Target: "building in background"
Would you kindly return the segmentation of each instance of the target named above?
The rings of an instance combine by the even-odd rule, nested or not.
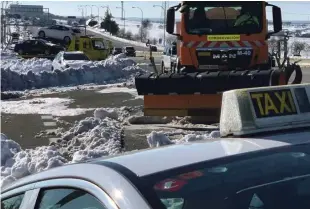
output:
[[[43,6],[41,5],[27,5],[11,4],[9,9],[7,10],[8,14],[15,15],[15,14],[19,14],[20,16],[33,17],[37,17],[39,18],[43,16],[44,14]]]

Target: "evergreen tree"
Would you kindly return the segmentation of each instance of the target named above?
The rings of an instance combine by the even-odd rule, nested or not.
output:
[[[112,19],[113,17],[111,13],[110,14],[108,10],[105,12],[105,16],[102,22],[101,23],[101,28],[102,28],[109,32],[110,34],[115,35],[119,32],[119,27],[117,23],[113,20]]]

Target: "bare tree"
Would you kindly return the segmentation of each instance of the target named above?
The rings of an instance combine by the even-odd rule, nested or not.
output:
[[[293,54],[296,56],[302,56],[300,55],[302,51],[306,49],[307,45],[305,42],[295,41],[294,41],[292,45]]]

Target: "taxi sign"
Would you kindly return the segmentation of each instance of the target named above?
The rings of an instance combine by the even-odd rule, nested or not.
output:
[[[310,127],[310,84],[302,84],[298,85],[292,85],[254,88],[234,90],[228,91],[223,93],[221,114],[220,121],[220,130],[221,136],[235,135],[239,136],[262,132],[263,132],[302,127]]]

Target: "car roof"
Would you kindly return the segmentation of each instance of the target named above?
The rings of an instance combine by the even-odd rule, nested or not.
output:
[[[84,178],[83,172],[76,172],[76,168],[82,170],[90,166],[97,166],[97,168],[104,167],[104,163],[112,163],[120,165],[127,168],[137,175],[141,177],[168,170],[210,160],[242,154],[250,152],[290,145],[291,143],[283,141],[279,141],[264,139],[231,138],[224,138],[222,139],[213,139],[172,145],[129,152],[118,155],[105,157],[92,160],[82,163],[75,163],[69,164],[33,174],[20,179],[4,187],[3,190],[9,190],[26,184],[49,179],[73,176],[77,178]]]

